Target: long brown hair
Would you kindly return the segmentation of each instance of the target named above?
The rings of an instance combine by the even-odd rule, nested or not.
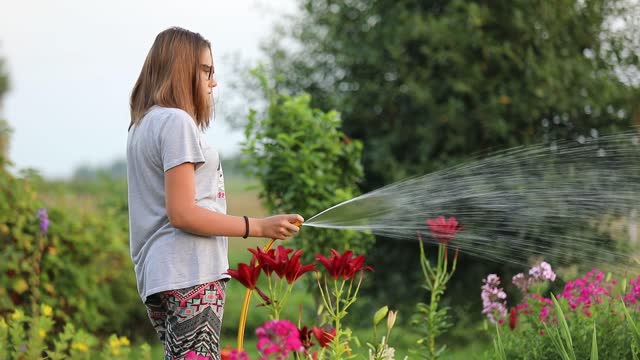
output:
[[[138,78],[133,89],[130,101],[131,122],[129,128],[140,121],[148,109],[154,105],[166,107],[180,108],[190,114],[194,119],[199,127],[203,129],[209,126],[212,113],[211,98],[201,94],[201,87],[199,83],[200,69],[200,57],[203,49],[211,50],[210,43],[199,34],[179,27],[172,27],[158,34],[146,58]]]

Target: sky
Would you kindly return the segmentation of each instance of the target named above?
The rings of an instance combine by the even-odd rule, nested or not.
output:
[[[137,0],[133,1],[115,0],[104,2],[80,0],[28,0],[22,1],[0,0],[0,55],[10,76],[11,89],[1,104],[0,117],[5,118],[14,130],[11,140],[9,156],[17,169],[34,168],[47,178],[63,178],[71,175],[79,165],[108,166],[114,161],[125,157],[127,128],[129,123],[129,96],[145,57],[156,35],[170,26],[180,26],[199,33],[211,41],[218,87],[215,93],[216,119],[205,135],[207,141],[214,145],[223,157],[237,152],[242,138],[241,130],[229,127],[232,104],[245,105],[242,94],[234,93],[230,83],[238,78],[236,61],[252,63],[260,59],[259,45],[272,31],[274,24],[295,11],[295,0],[209,0],[197,1]]]

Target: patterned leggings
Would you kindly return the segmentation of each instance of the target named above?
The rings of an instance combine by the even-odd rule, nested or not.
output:
[[[225,298],[226,279],[182,289],[172,290],[154,294],[148,297],[146,303],[147,312],[153,326],[164,345],[165,355],[165,360],[183,360],[187,354],[205,356],[212,360],[220,360],[219,344]]]

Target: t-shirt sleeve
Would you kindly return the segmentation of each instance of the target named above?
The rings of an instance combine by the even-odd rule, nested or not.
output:
[[[200,144],[200,133],[194,121],[185,113],[175,112],[171,112],[167,117],[160,131],[160,145],[162,157],[162,164],[165,172],[178,165],[189,162],[189,163],[202,164],[205,160]]]

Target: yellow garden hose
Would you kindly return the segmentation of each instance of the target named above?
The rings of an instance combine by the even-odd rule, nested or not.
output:
[[[247,289],[245,293],[239,324],[237,340],[238,345],[237,346],[237,350],[243,350],[244,336],[246,324],[246,319],[248,314],[248,310],[251,297],[253,290]],[[276,240],[277,239],[271,239],[265,246],[263,251],[266,252],[271,249]],[[294,224],[299,227],[302,225],[300,222],[295,222]],[[258,262],[256,260],[256,266],[258,266]]]
[[[249,303],[251,300],[251,295],[254,291],[248,288],[244,295],[244,300],[242,303],[242,310],[240,313],[240,322],[238,325],[238,350],[244,350],[244,330],[247,324],[247,315],[249,312]],[[276,241],[276,239],[271,239],[264,247],[264,252],[268,252]],[[302,222],[297,221],[293,224],[297,226],[302,226]],[[258,266],[258,262],[256,259],[256,266]]]
[[[237,340],[238,345],[237,346],[238,350],[243,350],[244,332],[245,334],[246,319],[248,314],[248,310],[251,297],[253,290],[247,288],[245,295],[240,318],[238,331]],[[266,252],[272,247],[276,240],[277,239],[271,239],[264,248],[264,252]],[[256,267],[258,264],[256,260]]]

